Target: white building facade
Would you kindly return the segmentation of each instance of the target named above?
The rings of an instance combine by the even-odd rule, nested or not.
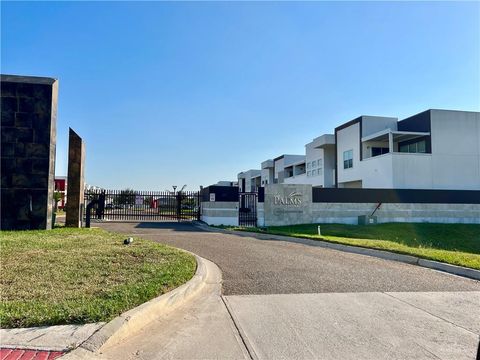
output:
[[[325,134],[316,138],[311,142],[305,145],[306,159],[306,177],[303,184],[309,184],[315,187],[333,187],[335,183],[334,181],[335,167],[335,160],[334,156],[335,150],[335,138],[333,134]]]
[[[476,112],[441,110],[429,110],[400,121],[395,118],[362,116],[340,126],[335,129],[336,149],[336,185],[341,188],[378,188],[413,189],[480,190],[480,113]]]
[[[270,184],[302,184],[328,188],[417,189],[480,190],[480,112],[475,112],[430,109],[400,121],[396,117],[361,116],[335,128],[335,134],[325,134],[314,139],[305,145],[305,155],[284,155],[261,162],[261,170],[249,170],[238,175],[240,191],[252,191]]]
[[[298,155],[284,154],[279,156],[272,160],[272,158],[261,163],[261,179],[260,183],[262,187],[269,184],[286,183],[303,183],[305,176],[306,178],[305,161],[305,155]]]
[[[239,173],[237,177],[238,181],[239,191],[242,192],[256,192],[261,185],[261,170],[254,169],[250,169],[250,170]]]

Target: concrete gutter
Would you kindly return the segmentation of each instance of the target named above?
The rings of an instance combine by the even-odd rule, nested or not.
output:
[[[411,264],[445,272],[451,274],[478,280],[480,280],[480,271],[473,269],[425,259],[410,255],[399,254],[382,250],[372,249],[329,242],[322,240],[318,240],[263,233],[259,233],[244,231],[237,231],[211,227],[203,223],[197,222],[196,226],[207,231],[219,232],[243,236],[247,236],[263,240],[276,240],[293,242],[326,248],[363,255]]]
[[[196,273],[188,282],[173,290],[127,311],[109,322],[96,332],[76,349],[61,358],[87,358],[97,352],[105,348],[116,344],[129,337],[140,330],[159,316],[170,312],[193,298],[205,286],[209,272],[211,271],[210,266],[204,259],[192,253],[196,257],[197,266]]]

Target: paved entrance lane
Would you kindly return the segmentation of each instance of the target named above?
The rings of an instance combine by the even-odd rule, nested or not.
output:
[[[359,292],[480,291],[480,282],[416,266],[355,254],[311,246],[312,241],[305,240],[305,244],[274,240],[261,240],[245,235],[236,235],[204,231],[189,223],[103,223],[98,225],[108,230],[149,239],[191,251],[217,264],[223,272],[223,295],[318,293]]]
[[[470,360],[475,358],[480,330],[478,322],[480,315],[480,292],[411,292],[409,293],[367,293],[301,294],[225,296],[227,305],[253,358],[264,359],[431,359],[445,359]]]

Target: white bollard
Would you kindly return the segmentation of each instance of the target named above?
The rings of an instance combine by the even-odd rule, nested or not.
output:
[[[319,224],[318,229],[318,235],[321,236],[321,228]]]

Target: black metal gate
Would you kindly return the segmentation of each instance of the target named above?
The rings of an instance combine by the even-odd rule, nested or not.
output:
[[[93,219],[117,221],[177,221],[200,220],[200,193],[193,191],[169,192],[171,191],[146,191],[124,190],[90,190],[85,192],[85,199],[86,209],[85,218],[87,222],[89,218]]]
[[[239,226],[250,226],[257,227],[257,198],[258,194],[255,192],[245,192],[243,193],[239,193]]]

